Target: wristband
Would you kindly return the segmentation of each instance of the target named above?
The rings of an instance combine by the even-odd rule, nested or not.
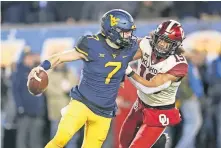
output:
[[[130,77],[133,76],[135,73],[133,70],[131,73],[126,76]]]
[[[51,68],[51,64],[50,61],[46,60],[42,63],[41,64],[40,66],[45,70],[49,70]]]

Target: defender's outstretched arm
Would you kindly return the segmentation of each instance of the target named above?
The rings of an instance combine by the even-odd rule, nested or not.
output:
[[[147,87],[157,87],[166,83],[170,81],[171,82],[177,81],[177,80],[181,78],[179,78],[170,74],[158,74],[155,76],[149,81],[140,76],[133,71],[131,67],[128,66],[127,70],[126,71],[126,75],[129,77],[133,78],[134,80]]]

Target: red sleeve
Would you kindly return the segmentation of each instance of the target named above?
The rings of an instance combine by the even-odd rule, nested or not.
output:
[[[179,63],[181,64],[178,64],[172,68],[172,69],[167,72],[169,74],[173,75],[177,77],[183,77],[187,74],[188,70],[188,64],[184,63]]]

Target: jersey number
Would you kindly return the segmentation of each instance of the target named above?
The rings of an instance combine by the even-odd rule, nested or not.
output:
[[[122,65],[122,63],[120,62],[109,62],[105,64],[105,68],[106,67],[112,66],[115,67],[108,75],[106,79],[105,80],[105,84],[109,84],[110,82],[110,80],[113,76],[115,74],[119,71]]]
[[[176,62],[186,61],[185,60],[185,58],[181,55],[174,55],[174,56],[176,60]]]
[[[145,70],[146,72],[146,67],[142,64],[141,63],[140,70],[141,68],[140,75],[142,77],[143,77]],[[154,75],[150,73],[146,74],[146,80],[150,81],[152,77],[153,78],[154,76],[156,75]]]

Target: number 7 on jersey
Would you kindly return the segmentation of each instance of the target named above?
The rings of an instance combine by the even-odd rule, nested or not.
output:
[[[120,62],[109,62],[105,64],[105,68],[106,67],[112,66],[115,67],[108,75],[106,79],[105,80],[105,84],[109,84],[110,82],[110,80],[113,76],[115,74],[119,71],[122,65],[122,63]]]

